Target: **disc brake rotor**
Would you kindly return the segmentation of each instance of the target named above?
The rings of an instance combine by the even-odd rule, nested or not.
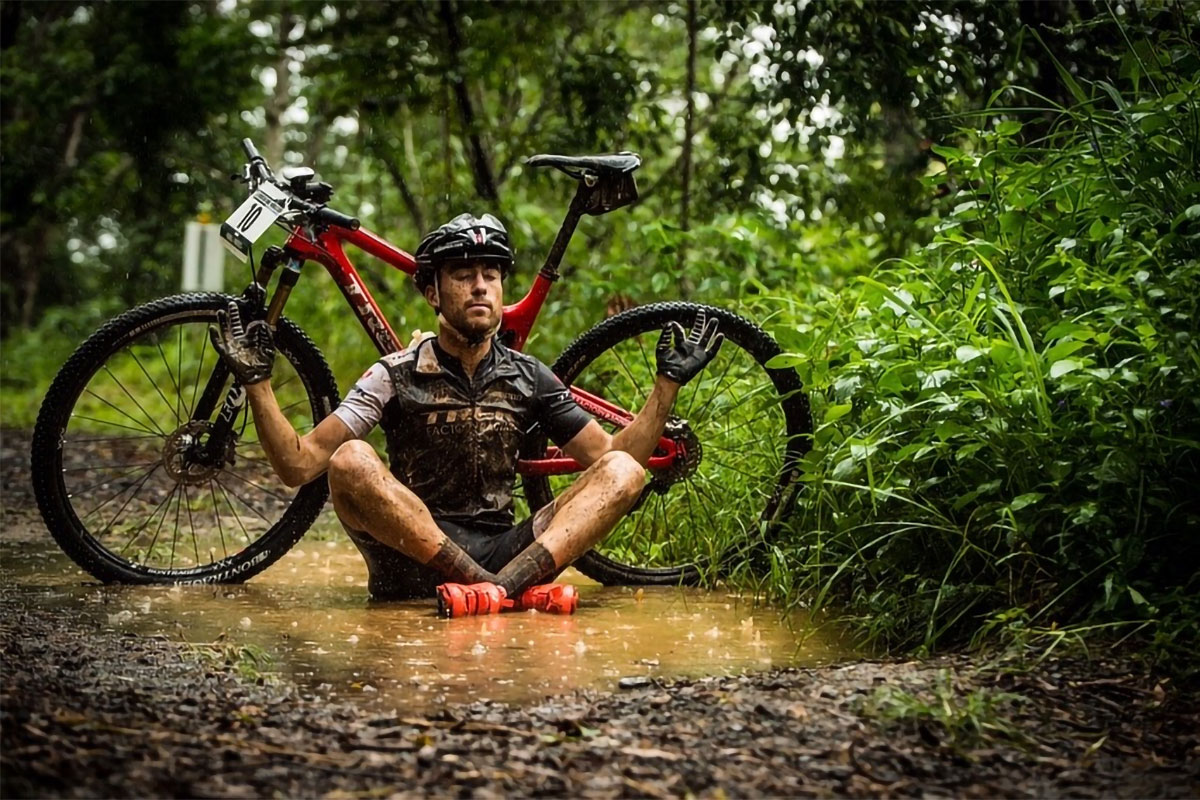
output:
[[[217,475],[223,468],[225,459],[199,459],[196,454],[200,452],[202,440],[211,430],[211,422],[192,420],[185,423],[168,436],[163,449],[162,462],[165,470],[170,477],[181,483],[192,485],[205,483]],[[232,437],[228,449],[232,449],[233,441]]]

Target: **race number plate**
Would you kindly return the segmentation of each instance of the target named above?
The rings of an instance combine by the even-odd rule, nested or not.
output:
[[[242,261],[248,261],[252,244],[260,238],[286,209],[287,193],[270,183],[264,183],[222,224],[220,232],[222,241],[231,252]]]

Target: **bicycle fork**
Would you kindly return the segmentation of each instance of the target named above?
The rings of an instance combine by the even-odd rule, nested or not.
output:
[[[191,421],[208,424],[224,392],[219,412],[209,428],[207,440],[202,443],[196,442],[192,451],[194,459],[202,463],[215,464],[228,460],[232,465],[234,459],[233,443],[234,439],[233,425],[247,404],[247,392],[237,380],[225,391],[226,382],[232,372],[223,360],[218,359],[191,417]],[[266,297],[266,288],[272,275],[281,263],[286,261],[275,292],[263,318],[274,330],[282,314],[284,306],[300,275],[302,260],[295,257],[288,258],[282,248],[272,247],[265,250],[254,280],[240,296],[250,305],[251,313],[247,319],[259,319],[257,312],[261,308]]]

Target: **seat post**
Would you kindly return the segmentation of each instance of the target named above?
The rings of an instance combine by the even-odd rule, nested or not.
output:
[[[549,280],[555,281],[560,277],[558,269],[570,241],[587,204],[587,200],[593,191],[593,186],[589,186],[588,176],[584,176],[579,182],[577,191],[568,209],[567,213],[543,265],[540,274]]]

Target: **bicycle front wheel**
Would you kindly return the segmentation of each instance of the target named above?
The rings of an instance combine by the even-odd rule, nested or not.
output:
[[[687,303],[660,303],[632,309],[608,319],[578,338],[557,361],[553,369],[563,381],[635,412],[642,408],[656,377],[655,347],[661,329],[671,320],[688,328],[700,310],[716,320],[727,339],[716,359],[680,391],[665,433],[685,445],[688,456],[668,469],[652,473],[637,506],[604,541],[574,564],[583,573],[605,584],[692,584],[714,577],[751,543],[769,539],[792,507],[800,458],[809,450],[812,427],[808,403],[794,369],[768,369],[763,365],[780,350],[776,342],[755,324],[726,310]],[[526,477],[522,481],[530,508],[538,508],[569,484],[571,478]]]
[[[324,477],[297,489],[287,488],[270,467],[247,403],[234,419],[233,436],[216,456],[197,456],[212,426],[211,420],[192,418],[219,358],[209,342],[208,327],[232,298],[216,294],[192,294],[166,298],[135,308],[110,321],[80,345],[59,372],[45,397],[34,432],[31,467],[36,499],[51,534],[72,559],[99,580],[136,583],[241,582],[270,565],[299,540],[318,515],[329,493]],[[301,434],[329,414],[338,402],[337,385],[320,351],[294,323],[281,318],[275,336],[278,355],[272,381],[281,411]],[[223,401],[229,383],[219,389]]]

